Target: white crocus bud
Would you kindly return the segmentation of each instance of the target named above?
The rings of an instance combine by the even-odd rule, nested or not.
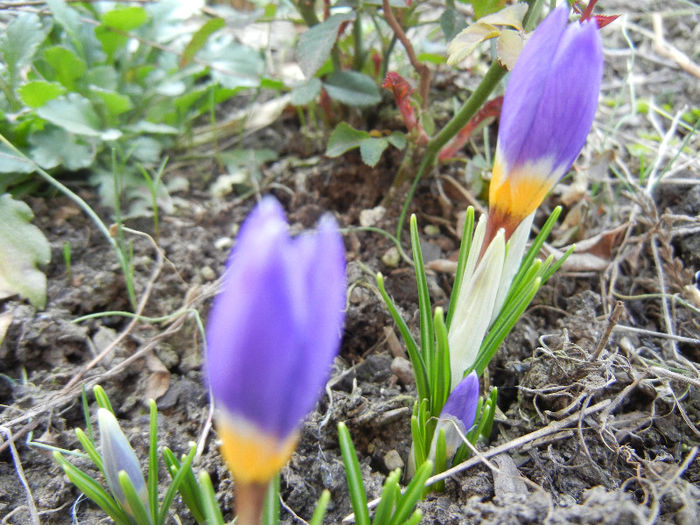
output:
[[[487,220],[485,214],[480,218],[475,230],[469,256],[466,263],[460,291],[448,334],[451,368],[451,383],[454,387],[459,384],[465,371],[475,363],[479,350],[488,330],[499,314],[513,280],[522,260],[534,214],[534,212],[520,224],[506,244],[504,230],[499,230],[479,260],[485,235]]]
[[[129,514],[134,515],[129,505],[119,482],[119,472],[125,471],[145,508],[149,508],[147,489],[138,459],[113,414],[108,409],[98,408],[98,424],[100,432],[100,441],[104,472],[108,486],[116,499]]]

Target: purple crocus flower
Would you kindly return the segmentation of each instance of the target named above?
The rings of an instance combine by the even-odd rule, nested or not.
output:
[[[98,424],[100,431],[101,454],[106,481],[112,493],[116,499],[132,517],[134,513],[129,504],[119,481],[119,475],[123,470],[127,475],[134,489],[145,508],[149,509],[148,494],[145,482],[138,459],[128,440],[122,431],[118,422],[112,412],[104,408],[98,408]]]
[[[329,374],[329,368],[338,351],[342,333],[346,290],[344,247],[334,219],[329,214],[321,219],[317,231],[291,238],[282,207],[273,197],[266,197],[256,206],[242,226],[229,260],[222,290],[216,299],[209,317],[207,332],[208,353],[205,365],[206,375],[218,408],[217,425],[223,456],[237,481],[242,484],[262,484],[272,478],[288,460],[296,446],[300,421],[312,409]]]
[[[527,42],[512,71],[505,93],[499,128],[498,142],[490,188],[489,201],[490,210],[487,241],[491,239],[500,228],[505,228],[507,240],[520,222],[537,208],[551,188],[568,170],[584,145],[596,112],[603,68],[602,42],[595,21],[568,24],[568,8],[564,5],[552,11],[537,28]]]
[[[463,437],[469,432],[475,421],[479,397],[479,380],[476,372],[472,371],[458,383],[451,393],[442,409],[435,431],[434,438],[431,447],[431,458],[435,458],[436,441],[440,431],[444,431],[446,448],[446,458],[452,458],[463,442]]]

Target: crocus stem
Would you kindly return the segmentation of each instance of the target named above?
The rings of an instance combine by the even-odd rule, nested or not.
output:
[[[423,160],[415,176],[402,210],[398,223],[396,237],[400,237],[409,206],[420,180],[434,165],[438,154],[442,147],[458,133],[482,106],[490,94],[506,73],[505,69],[498,62],[494,62],[480,83],[458,112],[427,145]]]
[[[360,15],[360,11],[358,10],[356,18],[353,24],[354,55],[353,60],[353,69],[360,72],[365,61],[365,57],[362,45],[362,31]]]
[[[267,484],[261,483],[248,483],[236,482],[235,487],[236,525],[261,525],[262,521],[262,512],[264,500],[267,488]]]

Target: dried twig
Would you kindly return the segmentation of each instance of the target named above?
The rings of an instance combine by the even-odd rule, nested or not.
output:
[[[35,525],[40,525],[40,522],[37,508],[30,488],[24,473],[17,449],[14,444],[14,439],[9,428],[0,425],[0,431],[6,435],[7,441],[6,441],[10,449],[16,471],[22,485],[24,487],[27,501],[27,505],[32,524]]]
[[[555,421],[542,428],[498,446],[483,452],[480,456],[471,458],[447,470],[428,479],[425,486],[427,487],[453,476],[458,473],[473,467],[481,463],[485,458],[489,458],[513,449],[523,447],[536,440],[540,440],[545,437],[559,432],[566,429],[569,425],[577,425],[580,418],[596,413],[606,408],[612,401],[607,399],[569,416],[559,421]],[[370,509],[378,505],[380,497],[368,503]],[[350,514],[343,519],[343,522],[350,522],[354,520],[354,514]]]
[[[615,326],[619,320],[624,310],[623,302],[617,301],[613,310],[609,317],[607,326],[594,351],[591,355],[589,359],[591,361],[597,360],[605,347]]]
[[[700,66],[696,64],[684,53],[669,43],[665,40],[663,32],[662,15],[659,13],[652,13],[652,21],[654,33],[653,40],[654,50],[661,55],[671,59],[687,72],[700,79]]]

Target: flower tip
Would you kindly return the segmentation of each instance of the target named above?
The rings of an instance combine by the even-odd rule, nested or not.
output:
[[[464,429],[468,432],[475,420],[479,394],[479,382],[478,375],[473,371],[462,379],[458,385],[453,390],[445,404],[440,417],[447,417],[451,416],[458,419],[464,425]]]
[[[98,408],[98,425],[100,433],[101,452],[104,468],[104,472],[107,483],[114,496],[126,510],[130,510],[119,480],[120,472],[125,472],[143,503],[146,507],[148,503],[145,482],[138,459],[134,451],[123,433],[117,420],[110,410]]]

